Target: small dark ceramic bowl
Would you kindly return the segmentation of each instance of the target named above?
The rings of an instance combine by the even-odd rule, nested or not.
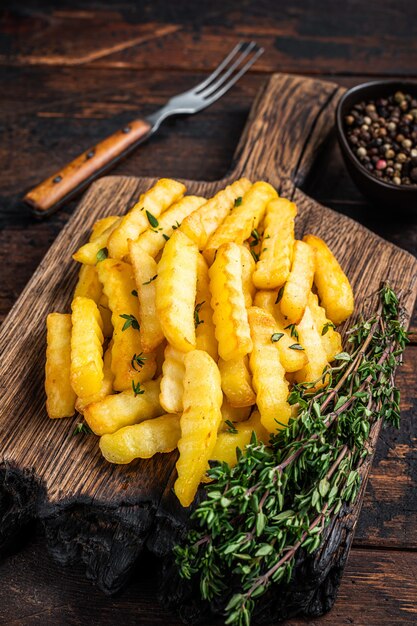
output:
[[[380,180],[367,171],[353,152],[348,142],[344,128],[344,120],[354,105],[359,102],[373,100],[393,94],[398,91],[417,97],[417,81],[383,80],[361,84],[350,89],[344,94],[339,102],[336,112],[336,127],[338,139],[346,166],[353,180],[361,192],[379,207],[389,208],[395,211],[413,211],[417,214],[417,185],[397,185]]]

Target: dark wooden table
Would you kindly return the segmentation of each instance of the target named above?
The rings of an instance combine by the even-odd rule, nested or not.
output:
[[[344,0],[295,0],[286,3],[273,0],[213,0],[206,2],[63,0],[53,3],[3,0],[0,27],[0,214],[1,320],[5,317],[47,249],[74,209],[74,202],[46,221],[38,221],[21,202],[22,193],[83,150],[140,113],[147,114],[173,93],[197,83],[239,39],[255,38],[267,51],[250,73],[224,98],[199,116],[167,123],[158,135],[114,171],[126,175],[156,175],[214,180],[226,173],[256,91],[271,72],[280,71],[327,77],[347,87],[374,77],[417,76],[417,6],[409,0]],[[331,612],[313,624],[349,624],[375,626],[417,623],[417,538],[416,447],[417,315],[412,321],[412,341],[397,379],[402,393],[402,430],[382,432],[354,543],[336,605]],[[31,527],[0,563],[0,624],[16,625],[153,624],[177,625],[179,621],[156,603],[156,574],[151,563],[141,562],[130,586],[116,598],[106,598],[86,581],[81,565],[63,571],[46,555],[40,529]],[[360,196],[347,174],[333,138],[307,184],[308,193],[325,204],[351,216],[378,233],[415,254],[417,250],[417,218],[398,218],[394,206],[391,215],[383,217]],[[307,622],[292,620],[293,625]]]

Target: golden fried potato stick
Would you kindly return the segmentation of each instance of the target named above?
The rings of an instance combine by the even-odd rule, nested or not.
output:
[[[239,448],[244,454],[246,446],[250,443],[253,431],[256,435],[258,440],[268,444],[269,438],[269,434],[263,426],[261,422],[259,411],[254,411],[248,420],[234,424],[234,428],[237,432],[231,432],[231,429],[219,433],[216,442],[215,446],[209,460],[220,462],[226,462],[230,467],[234,467],[237,462],[236,448]]]
[[[297,240],[294,244],[294,249],[292,265],[288,280],[285,285],[280,303],[280,309],[282,313],[288,320],[288,324],[298,324],[302,318],[307,305],[308,297],[312,287],[315,268],[315,253],[313,249],[303,242]]]
[[[251,186],[250,181],[245,178],[241,178],[219,192],[190,215],[184,219],[181,225],[181,231],[183,232],[198,245],[199,250],[203,250],[206,246],[208,239],[225,219],[235,204],[240,202],[244,194],[248,191]]]
[[[83,413],[86,407],[93,402],[97,402],[109,395],[113,394],[113,386],[114,376],[111,367],[111,350],[112,346],[111,341],[108,347],[104,354],[103,361],[103,380],[99,392],[83,398],[78,397],[75,403],[75,407],[78,412]]]
[[[279,353],[272,339],[276,331],[276,323],[272,315],[258,307],[251,307],[248,311],[248,315],[253,343],[253,350],[250,356],[250,366],[253,377],[252,383],[256,393],[256,401],[261,417],[262,424],[268,432],[272,433],[285,427],[291,415],[291,407],[287,401],[289,391],[284,369],[281,363]]]
[[[302,239],[316,252],[316,266],[314,280],[320,300],[321,305],[325,308],[327,317],[336,325],[340,324],[352,314],[354,309],[354,298],[352,288],[347,277],[343,271],[334,255],[323,240],[316,236],[312,235],[307,235]]]
[[[111,235],[108,242],[108,248],[110,257],[118,259],[123,259],[128,253],[128,239],[135,240],[145,231],[150,227],[156,230],[159,228],[158,216],[162,213],[175,202],[177,202],[184,194],[187,188],[181,183],[171,179],[162,178],[156,182],[154,186],[145,193],[140,196],[139,200],[129,212],[123,217],[121,222]]]
[[[180,351],[169,344],[167,344],[164,355],[165,357],[162,367],[162,376],[161,380],[159,401],[164,410],[169,413],[181,413],[183,409],[184,380],[185,370],[184,358],[186,353]]]
[[[124,262],[113,259],[107,259],[96,265],[100,280],[103,285],[103,290],[108,299],[108,305],[112,313],[113,335],[112,362],[112,370],[114,374],[114,390],[119,391],[132,389],[132,385],[136,385],[150,379],[154,376],[156,368],[155,356],[152,352],[144,355],[140,337],[138,317],[139,318],[138,298],[134,294],[136,287],[134,280],[132,267]]]
[[[47,329],[47,340],[45,374],[46,410],[50,418],[58,418],[69,417],[73,415],[75,411],[75,407],[76,395],[72,388],[70,378],[71,356],[71,335],[72,327],[70,314],[51,313],[47,317],[46,323]]]
[[[211,297],[208,267],[202,255],[198,253],[197,274],[196,303],[195,305],[194,318],[196,329],[196,348],[208,352],[213,359],[217,362],[218,358],[218,343],[215,334],[215,328],[213,320],[213,311],[211,305]]]
[[[196,339],[194,315],[197,277],[198,246],[179,230],[176,230],[166,244],[157,268],[156,291],[156,309],[164,335],[171,345],[184,352],[190,351],[196,347]]]
[[[181,419],[181,437],[178,443],[179,457],[176,465],[178,476],[174,486],[175,492],[182,506],[187,507],[192,503],[199,484],[204,475],[217,438],[217,432],[222,419],[221,408],[223,397],[219,371],[215,362],[205,351],[195,350],[185,354],[185,370],[183,403],[184,409]]]
[[[281,287],[288,279],[290,272],[293,254],[294,240],[294,221],[297,211],[296,205],[285,198],[279,198],[268,203],[266,210],[260,255],[253,277],[253,282],[258,289],[272,289]]]
[[[241,203],[234,207],[224,220],[213,233],[208,240],[203,253],[210,266],[213,261],[217,250],[222,244],[230,242],[241,244],[250,237],[252,231],[257,228],[259,223],[263,218],[268,202],[279,197],[274,188],[268,183],[260,181],[253,184],[243,196]]]
[[[253,274],[256,266],[255,261],[249,249],[244,245],[240,245],[239,247],[241,254],[242,278],[242,285],[246,308],[252,306],[256,291],[253,281]]]
[[[141,384],[140,393],[135,395],[132,389],[108,396],[101,400],[90,404],[84,409],[84,417],[88,424],[95,434],[100,436],[109,433],[113,433],[123,427],[157,417],[165,413],[159,402],[160,380],[151,380]]]
[[[308,303],[314,322],[316,328],[321,338],[322,344],[325,350],[327,359],[329,363],[334,360],[335,355],[339,354],[342,350],[342,344],[341,335],[334,329],[334,325],[326,316],[325,309],[318,304],[318,297],[315,293],[310,293]]]
[[[103,326],[103,333],[104,337],[108,338],[112,337],[113,333],[113,327],[111,319],[111,311],[109,307],[108,297],[103,293],[102,293],[99,300],[98,305],[99,310],[102,318]]]
[[[241,357],[251,352],[252,344],[243,290],[241,258],[241,252],[239,246],[234,243],[226,243],[219,248],[215,261],[209,270],[210,286],[212,297],[211,302],[216,338],[219,344],[218,349],[220,357],[226,360]]]
[[[221,408],[222,418],[222,423],[219,428],[219,433],[230,427],[226,423],[226,421],[234,423],[237,422],[241,422],[246,420],[249,418],[252,408],[251,406],[241,407],[235,407],[231,405],[228,401],[226,396],[224,394],[223,401]]]
[[[81,263],[89,265],[96,265],[101,259],[102,254],[104,259],[108,253],[107,249],[109,237],[111,235],[121,222],[122,218],[119,217],[102,232],[92,240],[91,237],[89,242],[78,249],[73,255],[73,259]]]
[[[109,216],[98,220],[93,225],[89,241],[95,241],[99,237],[110,227],[116,222],[120,221],[120,216]]]
[[[176,229],[180,227],[182,222],[187,216],[191,214],[206,202],[205,198],[197,196],[185,196],[175,203],[160,216],[159,221],[158,229],[148,229],[139,236],[137,243],[151,256],[155,259],[169,238]]]
[[[99,392],[103,381],[103,345],[102,320],[96,303],[91,299],[84,297],[77,297],[71,302],[72,314],[71,319],[72,323],[71,346],[71,384],[78,397],[85,397]]]
[[[317,389],[323,386],[326,378],[320,379],[324,370],[328,364],[326,353],[321,340],[321,336],[316,328],[310,308],[307,306],[303,317],[297,328],[300,343],[304,348],[308,358],[308,363],[304,368],[295,373],[295,379],[297,383],[306,382],[310,383],[317,380],[318,381],[314,388]]]
[[[176,448],[181,435],[180,420],[180,416],[173,414],[167,414],[140,423],[124,427],[112,434],[106,434],[101,437],[99,444],[101,452],[108,462],[119,464],[127,464],[138,458],[149,458],[153,456],[157,453],[166,453],[170,452]]]
[[[276,329],[274,339],[274,343],[278,350],[281,363],[287,373],[299,370],[306,365],[308,360],[305,351],[298,350],[291,347],[300,342],[296,335],[297,328],[294,327],[292,336],[291,331],[279,310],[279,305],[276,301],[278,295],[278,291],[267,291],[262,290],[257,292],[254,301],[254,305],[263,309],[274,317],[276,324]]]
[[[80,269],[78,281],[74,291],[74,297],[86,297],[92,299],[97,304],[99,304],[102,293],[102,286],[99,280],[96,268],[95,266],[83,264]]]
[[[246,356],[229,359],[227,362],[219,357],[218,365],[221,376],[221,381],[222,389],[230,405],[234,407],[245,407],[254,405],[256,401],[256,397],[252,387],[252,377],[249,368],[248,356]]]
[[[155,283],[157,276],[157,263],[151,256],[142,250],[141,246],[137,242],[129,241],[129,254],[133,269],[138,297],[139,313],[140,333],[142,348],[145,353],[153,352],[164,340],[164,335],[157,315],[156,306],[156,290]]]

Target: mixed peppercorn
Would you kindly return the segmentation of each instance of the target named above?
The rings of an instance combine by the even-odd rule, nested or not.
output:
[[[354,153],[365,168],[373,175],[387,182],[398,185],[417,185],[417,98],[399,91],[388,97],[355,104],[349,114],[345,116],[345,130],[348,141]]]

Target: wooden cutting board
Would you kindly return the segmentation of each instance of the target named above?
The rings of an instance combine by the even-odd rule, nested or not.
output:
[[[4,323],[0,333],[0,380],[2,395],[0,422],[0,550],[16,539],[27,524],[36,518],[43,522],[48,550],[59,563],[67,564],[80,560],[85,563],[87,577],[94,580],[105,592],[114,592],[123,584],[145,545],[160,556],[165,556],[187,518],[187,512],[181,509],[171,493],[175,472],[176,454],[162,455],[125,466],[110,465],[101,457],[96,436],[72,435],[77,419],[48,420],[44,404],[45,317],[51,311],[68,312],[79,268],[70,254],[86,241],[93,222],[103,216],[126,211],[157,178],[105,177],[93,184],[45,257]],[[297,237],[309,231],[325,238],[348,274],[357,298],[357,313],[375,304],[375,294],[382,280],[388,280],[396,290],[402,290],[404,305],[410,317],[416,296],[417,261],[408,253],[387,242],[354,221],[319,204],[300,190],[334,122],[334,111],[343,89],[332,83],[278,74],[272,76],[258,95],[235,155],[232,170],[224,179],[215,182],[185,181],[189,192],[209,196],[239,176],[266,180],[298,204]],[[329,587],[329,570],[311,586],[304,614],[319,614],[330,607],[351,542],[371,462],[364,464],[362,493],[353,510],[343,512],[344,522],[338,521],[338,532],[331,528],[329,535],[337,561],[338,573]],[[326,591],[326,599],[319,600],[319,589]],[[378,433],[378,427],[371,436],[374,446]],[[158,177],[166,176],[166,172],[157,172]]]

